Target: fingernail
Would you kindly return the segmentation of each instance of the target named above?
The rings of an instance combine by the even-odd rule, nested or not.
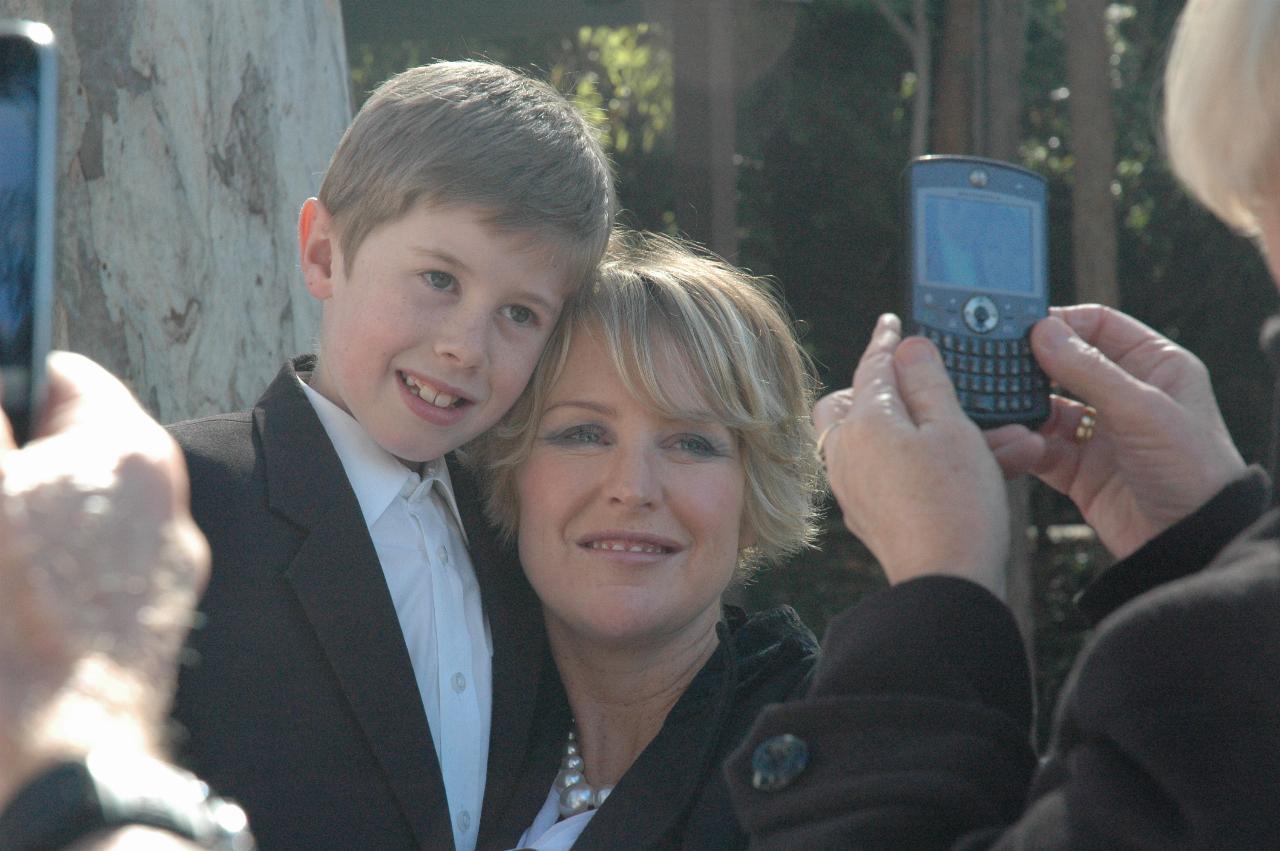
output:
[[[923,338],[910,338],[898,347],[897,354],[899,362],[905,365],[918,365],[936,361],[938,357],[933,345]]]
[[[1056,350],[1065,344],[1073,335],[1073,331],[1066,323],[1054,316],[1050,316],[1039,323],[1036,333],[1037,341],[1042,348],[1048,351]]]

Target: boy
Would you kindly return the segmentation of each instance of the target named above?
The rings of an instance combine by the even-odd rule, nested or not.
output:
[[[175,706],[192,769],[245,807],[262,848],[488,848],[520,828],[541,803],[511,798],[545,661],[539,612],[512,554],[496,546],[469,478],[445,456],[495,423],[520,394],[562,309],[591,273],[607,242],[613,207],[612,177],[603,151],[583,118],[554,89],[494,64],[455,61],[410,69],[380,86],[357,115],[335,153],[318,196],[305,202],[298,222],[301,265],[308,291],[324,303],[319,354],[288,363],[252,411],[177,424],[172,430],[188,455],[195,517],[213,548],[213,574],[201,608],[206,623],[192,634],[193,663],[181,673]]]

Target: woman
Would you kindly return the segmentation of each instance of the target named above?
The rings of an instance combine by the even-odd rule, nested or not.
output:
[[[780,306],[756,279],[662,236],[620,238],[600,272],[598,288],[552,343],[523,399],[474,452],[488,478],[490,515],[503,529],[517,537],[524,571],[542,603],[548,638],[568,703],[543,708],[527,778],[547,801],[519,845],[540,848],[729,848],[746,845],[729,805],[720,765],[764,704],[788,698],[804,687],[817,643],[788,607],[750,616],[721,604],[724,591],[753,567],[804,547],[812,538],[818,480],[809,415],[815,380]]]
[[[883,318],[849,388],[823,400],[815,411],[832,483],[848,525],[876,554],[894,586],[831,625],[812,690],[803,701],[768,710],[729,766],[737,807],[756,840],[769,847],[1231,848],[1280,848],[1280,512],[1266,513],[1270,489],[1261,470],[1247,469],[1224,426],[1205,369],[1190,353],[1122,313],[1094,305],[1063,309],[1033,329],[1032,347],[1046,373],[1097,411],[1060,397],[1040,434],[1010,426],[983,438],[957,407],[935,349],[924,339],[901,340],[896,317]],[[1166,76],[1166,133],[1176,173],[1225,222],[1260,238],[1277,285],[1280,278],[1280,5],[1275,0],[1190,0],[1180,20]],[[1000,601],[1009,524],[1000,472],[1030,471],[1071,498],[1118,561],[1087,588],[1080,606],[1097,627],[1062,691],[1049,750],[1038,766],[1027,743],[1027,671],[1013,619]],[[756,747],[785,732],[825,755],[779,790],[751,783]]]

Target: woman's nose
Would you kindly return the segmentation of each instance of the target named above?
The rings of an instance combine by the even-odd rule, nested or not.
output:
[[[620,447],[615,448],[614,461],[606,472],[608,479],[604,485],[610,501],[628,507],[644,507],[653,505],[658,501],[661,490],[658,472],[655,468],[655,460],[650,453],[639,448]]]

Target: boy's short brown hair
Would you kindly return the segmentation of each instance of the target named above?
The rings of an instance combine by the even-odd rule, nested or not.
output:
[[[615,205],[612,170],[594,130],[581,113],[550,85],[494,63],[450,60],[408,69],[380,84],[361,108],[338,145],[320,188],[319,200],[334,220],[347,267],[365,238],[378,226],[401,217],[417,204],[475,206],[490,212],[490,223],[501,230],[533,233],[551,239],[576,286],[589,279],[606,246]]]

